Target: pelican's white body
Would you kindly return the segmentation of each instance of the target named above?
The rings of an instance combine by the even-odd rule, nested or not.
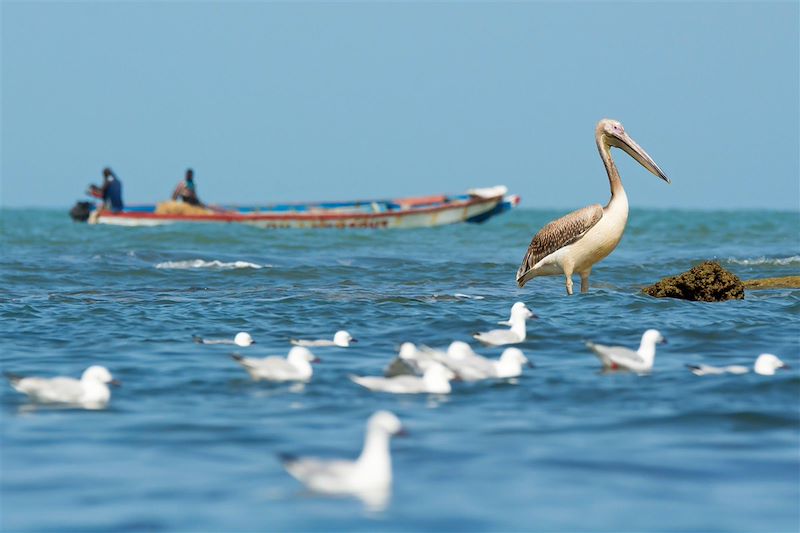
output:
[[[603,208],[603,217],[579,240],[550,254],[538,262],[533,268],[531,277],[577,273],[583,276],[588,276],[593,265],[608,256],[617,246],[621,240],[628,220],[629,206],[627,197],[623,190],[613,197],[607,206]]]

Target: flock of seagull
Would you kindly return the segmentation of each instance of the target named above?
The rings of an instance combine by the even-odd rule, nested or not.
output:
[[[498,359],[487,358],[475,352],[467,342],[454,341],[444,351],[407,342],[400,346],[398,356],[388,363],[382,376],[349,376],[354,383],[371,391],[394,394],[449,394],[452,390],[451,382],[517,378],[525,368],[534,366],[519,348],[506,347]],[[280,458],[287,472],[313,491],[328,494],[357,496],[369,505],[380,508],[387,499],[393,481],[389,438],[403,433],[402,423],[389,411],[378,411],[368,419],[363,449],[356,461],[301,458],[283,454]],[[6,374],[12,387],[35,403],[58,404],[89,409],[103,409],[112,396],[108,385],[119,385],[104,366],[93,365],[85,370],[79,380],[69,377],[41,378]],[[314,374],[312,364],[319,361],[309,347],[348,347],[356,341],[347,331],[337,331],[332,339],[310,340],[290,339],[292,346],[286,357],[248,358],[235,353],[231,356],[253,379],[275,382],[309,382]],[[649,373],[653,368],[657,345],[667,342],[659,331],[650,328],[642,336],[638,350],[586,342],[587,348],[598,357],[604,371],[628,371],[641,374]],[[526,322],[535,316],[522,301],[512,305],[509,319],[498,323],[510,327],[473,334],[473,338],[487,346],[499,347],[522,343],[526,338]],[[760,354],[752,368],[755,373],[768,376],[788,366],[774,354]],[[702,365],[686,365],[694,375],[746,374],[751,368],[740,365],[719,367]],[[202,344],[229,344],[244,348],[256,344],[250,334],[240,331],[233,339],[205,339],[194,336],[193,341]]]

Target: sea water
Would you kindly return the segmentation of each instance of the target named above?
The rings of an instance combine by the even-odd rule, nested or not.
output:
[[[565,297],[563,277],[538,278],[519,290],[514,276],[535,230],[564,212],[519,209],[486,223],[413,230],[266,230],[238,225],[174,225],[147,229],[73,224],[61,210],[3,210],[0,298],[0,357],[3,370],[25,375],[78,375],[90,364],[104,364],[122,383],[105,411],[41,408],[2,383],[1,527],[10,531],[494,530],[605,531],[676,530],[733,531],[797,531],[800,524],[800,290],[751,291],[743,301],[700,303],[647,297],[640,287],[712,258],[743,278],[797,275],[800,268],[799,214],[777,212],[632,211],[625,236],[616,251],[594,268],[589,293]],[[455,384],[450,396],[396,396],[369,392],[348,381],[348,374],[379,375],[404,340],[443,348],[455,340],[472,341],[470,333],[493,328],[519,299],[538,314],[521,348],[536,365],[517,380]],[[378,408],[392,410],[411,434],[392,443],[395,476],[392,497],[383,510],[367,508],[361,500],[311,495],[283,470],[276,453],[354,458],[361,449],[365,419]],[[319,348],[313,381],[302,387],[255,382],[229,357],[234,350],[253,357],[286,354],[290,337],[328,338],[344,327],[360,341],[350,348]],[[636,347],[646,328],[659,328],[670,344],[659,347],[652,375],[600,374],[598,360],[584,347],[585,340]],[[793,367],[774,376],[693,376],[685,364],[750,364],[760,352],[774,352]],[[238,331],[249,331],[258,343],[248,348],[193,344],[192,335],[230,339]],[[477,347],[479,353],[496,358],[502,350]]]

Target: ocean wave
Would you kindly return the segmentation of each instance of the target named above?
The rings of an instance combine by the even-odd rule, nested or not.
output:
[[[244,261],[224,262],[217,260],[207,261],[200,259],[177,261],[169,261],[156,264],[154,268],[161,269],[201,269],[205,268],[218,269],[222,270],[247,268],[258,269],[271,266],[272,265],[261,265]]]
[[[772,258],[762,257],[750,259],[744,259],[728,258],[726,261],[730,263],[741,265],[774,265],[783,266],[800,263],[800,254],[783,258]]]

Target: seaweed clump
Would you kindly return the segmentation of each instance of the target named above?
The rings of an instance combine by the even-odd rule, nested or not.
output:
[[[723,268],[718,262],[706,261],[695,266],[688,271],[676,276],[665,278],[651,286],[644,288],[642,292],[655,297],[668,297],[696,301],[714,302],[735,299],[744,299],[744,285],[738,277]]]

